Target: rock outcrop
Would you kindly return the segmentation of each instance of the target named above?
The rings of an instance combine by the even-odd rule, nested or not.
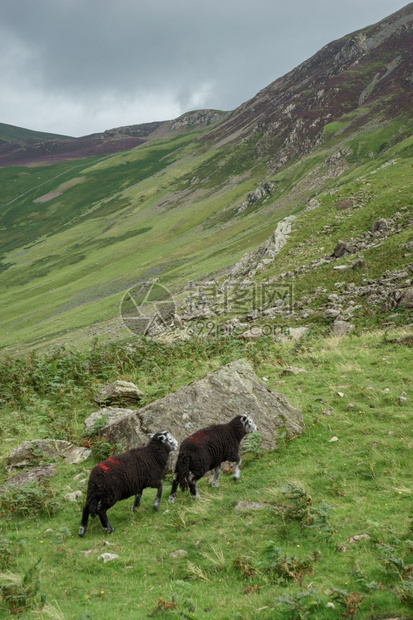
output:
[[[98,429],[98,435],[106,437],[111,443],[121,443],[126,450],[147,443],[147,434],[165,429],[171,430],[179,442],[198,429],[217,423],[226,423],[238,414],[249,414],[253,419],[262,437],[262,449],[271,450],[277,447],[279,432],[292,436],[301,434],[304,424],[301,412],[290,404],[284,396],[269,389],[265,383],[258,378],[249,362],[243,358],[224,366],[200,379],[138,410],[101,409],[90,416],[84,423],[88,429],[100,419],[107,415],[106,424]],[[168,462],[169,471],[173,469],[177,455],[173,453]]]
[[[16,488],[19,488],[24,485],[31,482],[38,482],[43,479],[53,477],[56,473],[56,464],[45,464],[47,465],[39,466],[6,479],[4,483],[0,488],[0,493],[5,490],[6,487],[11,485]]]
[[[73,464],[80,463],[87,459],[91,452],[89,448],[77,447],[68,441],[49,439],[39,439],[22,443],[11,452],[8,457],[8,464],[7,468],[9,471],[13,469],[40,463],[44,460],[56,460],[60,457],[64,458],[67,462]]]

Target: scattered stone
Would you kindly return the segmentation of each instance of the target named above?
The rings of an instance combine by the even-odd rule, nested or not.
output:
[[[76,502],[82,495],[82,491],[79,490],[74,492],[68,493],[64,496],[64,500],[70,502]]]
[[[341,311],[337,309],[331,308],[329,308],[325,310],[323,314],[323,318],[328,319],[332,318],[336,318],[340,316]]]
[[[280,334],[277,339],[283,342],[290,340],[297,341],[298,341],[302,338],[308,333],[309,329],[308,327],[297,327],[295,328],[289,328],[287,333]]]
[[[368,539],[370,539],[370,536],[367,534],[362,534],[360,535],[356,535],[349,538],[348,541],[351,545],[352,544],[361,540]]]
[[[401,405],[405,404],[407,402],[407,398],[404,396],[399,396],[398,399],[398,404]]]
[[[349,269],[351,267],[348,265],[337,265],[332,268],[335,270],[340,271],[344,271]]]
[[[337,395],[342,398],[346,395],[342,392],[338,391],[337,394]]]
[[[365,261],[362,257],[355,262],[353,263],[351,267],[353,270],[360,269],[365,266]]]
[[[397,289],[389,292],[387,298],[383,304],[381,310],[384,312],[395,308],[400,306],[408,308],[413,308],[413,288],[409,288],[405,289]]]
[[[328,441],[331,442],[336,442],[338,441],[338,437],[334,436]]]
[[[374,222],[371,227],[370,230],[371,233],[386,231],[390,229],[391,227],[391,220],[387,220],[383,218],[380,218],[380,219]]]
[[[96,412],[85,421],[86,428],[90,428],[92,422],[98,429],[99,436],[104,436],[112,443],[119,443],[126,449],[147,444],[147,434],[164,428],[171,429],[179,442],[195,431],[212,424],[229,422],[235,415],[251,415],[262,437],[262,449],[271,450],[277,447],[278,429],[286,429],[287,435],[294,436],[301,434],[304,424],[302,413],[293,407],[282,394],[274,392],[256,375],[250,363],[244,358],[228,364],[198,380],[140,409],[127,412],[123,409],[120,415],[109,415],[105,409]],[[168,462],[168,471],[173,471],[177,456],[172,452]],[[98,426],[99,416],[105,420],[103,416],[107,417],[105,423]]]
[[[185,550],[182,549],[178,550],[169,554],[169,556],[173,559],[177,559],[181,557],[185,556],[189,553]]]
[[[339,241],[335,248],[334,248],[332,256],[336,258],[340,258],[347,255],[357,253],[355,252],[359,251],[359,247],[355,244],[350,243],[346,243],[342,241]]]
[[[116,559],[119,559],[119,555],[110,553],[102,553],[98,558],[98,560],[103,560],[104,564],[105,563],[112,561]]]
[[[120,380],[118,380],[113,383],[105,386],[95,398],[96,402],[102,405],[125,406],[138,404],[144,394],[133,383]]]
[[[330,331],[331,335],[339,337],[343,337],[349,333],[354,329],[354,325],[347,322],[338,318],[331,324]]]

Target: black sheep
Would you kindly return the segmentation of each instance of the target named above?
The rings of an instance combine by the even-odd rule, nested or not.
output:
[[[109,533],[113,532],[113,528],[109,522],[106,511],[119,501],[136,495],[132,508],[134,512],[139,505],[143,490],[147,487],[157,488],[157,494],[153,506],[156,511],[159,506],[163,488],[162,479],[166,466],[169,453],[177,448],[178,443],[168,430],[152,434],[149,442],[146,446],[133,449],[109,458],[93,467],[91,471],[88,483],[86,502],[83,509],[81,524],[79,530],[79,536],[83,537],[86,531],[89,514],[93,517],[99,516],[103,529]]]
[[[184,492],[189,486],[191,497],[195,498],[199,496],[195,483],[208,471],[214,468],[214,474],[212,486],[219,487],[218,481],[221,470],[221,463],[225,461],[237,462],[233,478],[239,480],[241,459],[239,452],[240,443],[244,436],[257,430],[256,426],[250,417],[245,415],[238,415],[226,424],[214,425],[196,432],[182,442],[177,460],[169,502],[174,504],[178,484]]]

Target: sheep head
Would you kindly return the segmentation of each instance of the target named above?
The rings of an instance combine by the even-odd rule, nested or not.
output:
[[[169,431],[165,430],[157,433],[147,435],[153,440],[158,441],[168,447],[170,451],[175,451],[178,446],[178,442]]]
[[[246,435],[247,434],[253,433],[257,431],[257,427],[250,416],[244,415],[242,416],[241,417],[241,422],[244,427]]]

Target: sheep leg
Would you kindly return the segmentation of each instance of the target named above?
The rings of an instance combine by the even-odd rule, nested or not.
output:
[[[188,479],[188,480],[191,498],[194,499],[198,499],[199,495],[196,486],[196,482],[195,477],[191,472],[188,478]]]
[[[131,509],[133,513],[134,511],[135,513],[136,509],[140,506],[141,496],[142,498],[142,492],[135,494],[135,498]]]
[[[163,484],[164,483],[160,482],[160,486],[158,488],[156,496],[154,502],[153,506],[154,510],[158,510],[162,494],[163,490]]]
[[[83,509],[81,524],[79,530],[79,536],[83,537],[85,534],[87,527],[88,520],[89,514],[89,509],[87,503],[86,503]]]
[[[240,466],[242,461],[241,457],[239,457],[237,462],[236,463],[235,471],[233,477],[233,478],[236,482],[240,477]]]
[[[173,504],[174,504],[176,497],[176,493],[178,485],[178,477],[177,473],[175,473],[173,479],[171,491],[168,501],[168,503]]]
[[[213,487],[219,487],[219,478],[221,471],[221,465],[219,465],[215,468],[214,472],[214,476],[211,484],[212,484]]]
[[[108,519],[106,512],[109,508],[113,506],[115,502],[108,502],[104,503],[102,502],[99,506],[99,507],[97,512],[103,529],[109,533],[113,533],[114,529],[111,525]]]

